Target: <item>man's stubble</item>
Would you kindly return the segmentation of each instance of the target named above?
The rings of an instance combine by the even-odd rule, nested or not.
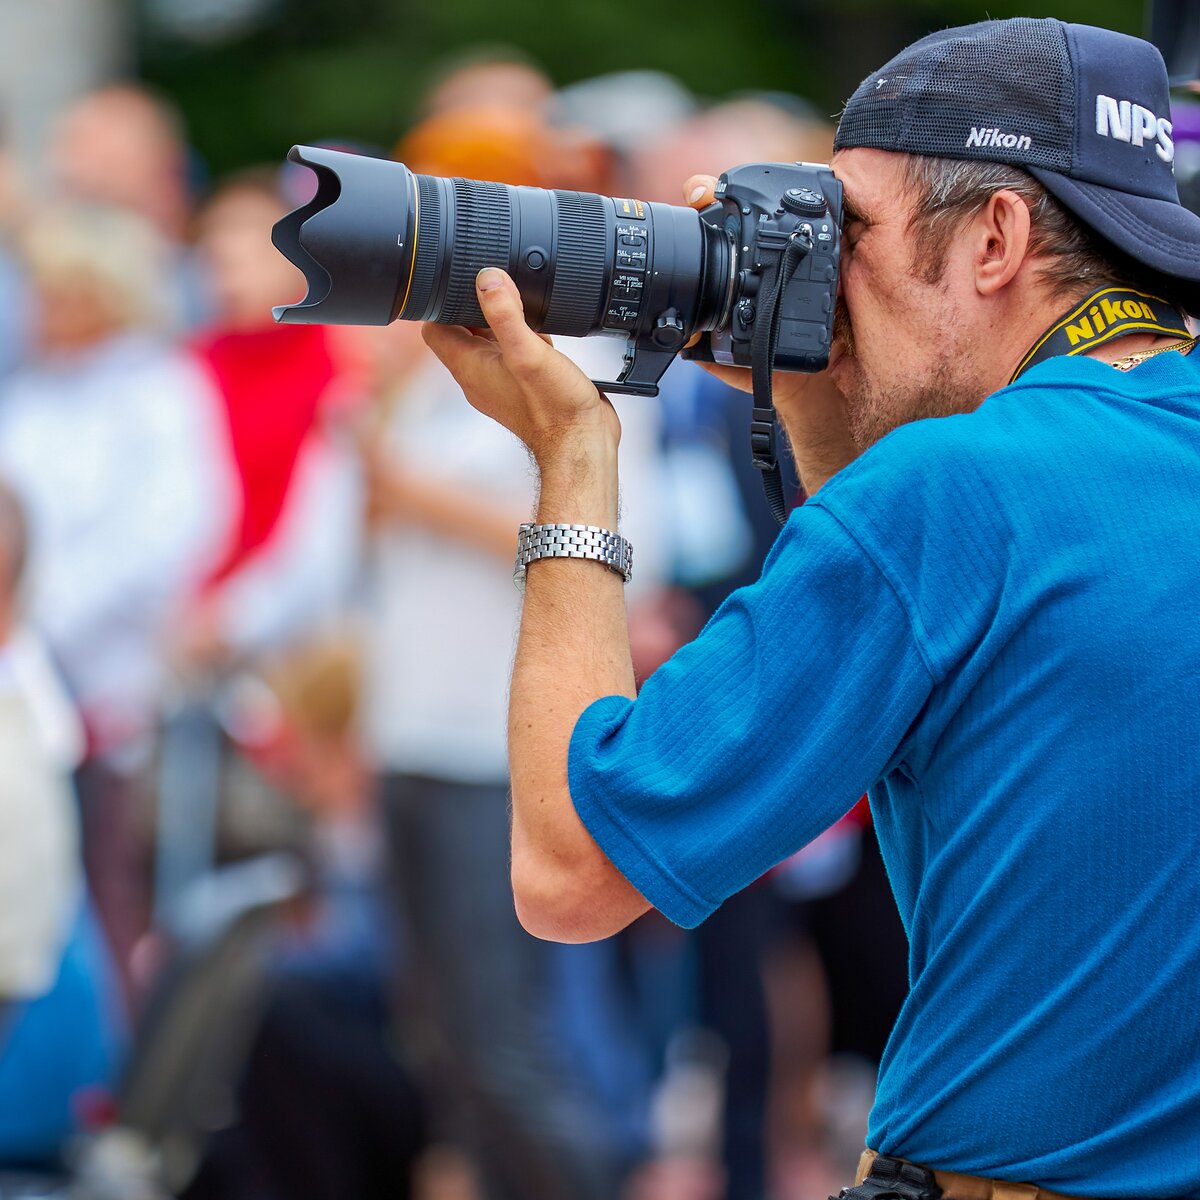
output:
[[[870,376],[857,356],[853,329],[843,302],[839,299],[835,315],[834,340],[848,361],[838,387],[843,394],[850,437],[860,454],[898,426],[922,419],[946,416],[975,410],[988,392],[975,364],[970,334],[948,313],[939,324],[943,334],[925,361],[905,378],[882,380]]]

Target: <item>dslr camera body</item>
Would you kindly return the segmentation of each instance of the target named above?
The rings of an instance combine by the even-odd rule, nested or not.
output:
[[[276,247],[304,272],[309,288],[303,301],[273,310],[282,322],[386,324],[395,319],[426,320],[477,327],[484,324],[474,293],[475,274],[485,266],[501,266],[516,280],[530,327],[545,333],[622,336],[627,340],[623,368],[616,379],[594,381],[604,391],[653,396],[663,373],[677,355],[755,368],[756,384],[762,370],[819,371],[828,361],[834,319],[842,212],[842,187],[827,166],[803,163],[744,164],[721,174],[714,203],[702,213],[683,207],[589,194],[417,175],[401,164],[317,147],[293,147],[288,159],[314,169],[318,186],[313,199],[278,222],[272,234]]]
[[[731,169],[719,177],[713,205],[700,214],[702,220],[725,229],[734,249],[731,303],[720,324],[684,356],[740,366],[752,366],[754,333],[773,281],[778,290],[776,335],[771,365],[775,369],[811,372],[822,370],[828,363],[838,282],[842,205],[841,184],[826,165],[800,164],[748,164]],[[788,255],[795,256],[795,267],[789,270]]]

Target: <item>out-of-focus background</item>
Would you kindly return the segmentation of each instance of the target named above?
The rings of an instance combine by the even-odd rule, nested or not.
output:
[[[822,837],[688,933],[651,914],[608,942],[563,948],[529,939],[515,922],[508,886],[504,698],[519,601],[509,579],[517,524],[530,513],[533,483],[524,450],[468,407],[410,325],[375,330],[273,325],[269,306],[299,298],[304,284],[268,242],[271,224],[312,192],[306,169],[280,166],[290,144],[315,142],[406,162],[413,170],[677,202],[686,176],[756,160],[826,160],[839,104],[867,72],[924,32],[986,15],[967,0],[765,0],[684,6],[529,0],[0,0],[0,1200],[55,1195],[140,1200],[805,1200],[848,1184],[862,1146],[875,1070],[906,987],[906,948],[863,801]],[[668,371],[660,400],[621,400],[625,531],[639,549],[629,619],[641,679],[693,635],[730,590],[754,579],[775,529],[748,458],[749,402],[682,361]],[[1199,73],[1200,9],[1193,1],[1058,0],[1054,15],[1140,34],[1154,28],[1180,78]],[[1174,118],[1181,191],[1200,198],[1200,110],[1182,85]],[[562,344],[594,376],[606,370],[602,344]],[[986,16],[1044,15],[1018,0],[992,0]]]

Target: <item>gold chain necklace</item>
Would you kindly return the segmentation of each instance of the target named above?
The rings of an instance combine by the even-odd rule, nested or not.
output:
[[[1130,370],[1144,360],[1166,352],[1176,351],[1184,355],[1189,354],[1196,346],[1198,339],[1192,338],[1187,340],[1165,346],[1150,349],[1134,353],[1113,362],[1110,366],[1122,371]]]

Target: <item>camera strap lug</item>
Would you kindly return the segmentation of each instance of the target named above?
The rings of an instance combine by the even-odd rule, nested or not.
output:
[[[771,511],[781,526],[787,521],[787,506],[776,449],[778,430],[773,398],[772,372],[778,336],[780,307],[779,303],[799,264],[813,247],[810,227],[802,226],[793,231],[781,245],[781,251],[765,269],[758,297],[758,311],[751,340],[751,362],[754,404],[751,425],[751,450],[755,467],[762,472],[764,490]]]

